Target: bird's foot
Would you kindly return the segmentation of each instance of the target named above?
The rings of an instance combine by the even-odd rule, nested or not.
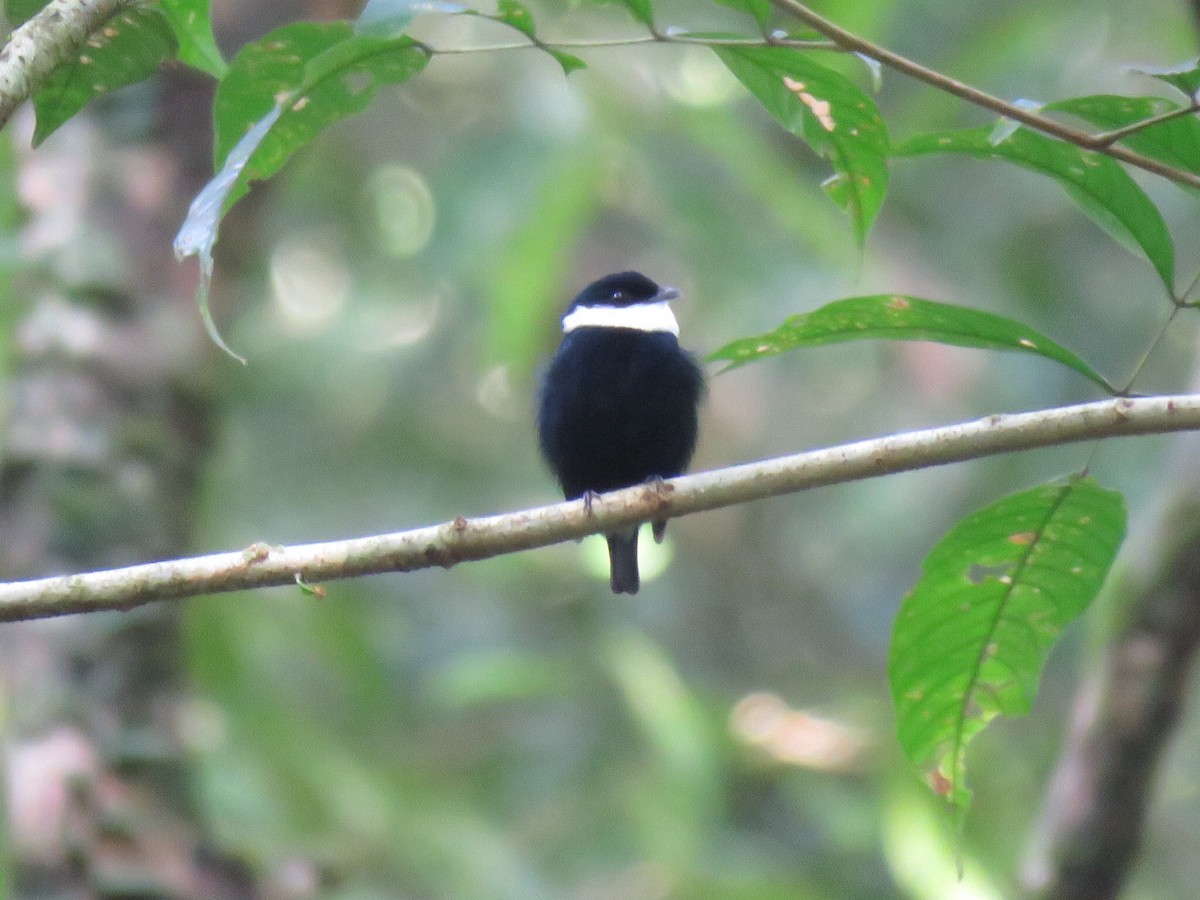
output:
[[[673,488],[660,476],[655,475],[646,481],[647,486],[653,493],[656,499],[657,509],[665,509],[668,505],[669,499],[673,493]],[[652,533],[656,543],[660,543],[664,540],[667,523],[665,520],[653,520],[652,525]]]
[[[582,498],[584,505],[585,512],[589,517],[593,515],[593,503],[600,498],[600,494],[595,491],[589,489],[583,493]]]

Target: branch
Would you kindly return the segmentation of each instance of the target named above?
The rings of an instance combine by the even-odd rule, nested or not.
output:
[[[90,35],[132,0],[52,0],[48,5],[10,35],[7,43],[0,52],[0,129],[5,125],[19,106],[46,83],[51,72],[57,67],[77,56]]]
[[[457,518],[445,524],[378,536],[288,547],[255,544],[245,550],[91,573],[0,584],[0,622],[102,610],[124,610],[150,602],[266,586],[315,583],[335,579],[456,564],[549,545],[652,519],[664,519],[812,488],[996,454],[1107,437],[1200,430],[1200,394],[1133,399],[1121,398],[1021,414],[997,415],[962,424],[907,433],[704,472],[655,485],[632,487],[598,497],[588,510],[580,500],[476,519]]]
[[[1112,132],[1093,135],[1013,104],[931,69],[849,32],[795,0],[770,0],[776,7],[791,14],[844,49],[872,58],[882,64],[944,92],[1082,148],[1103,154],[1186,186],[1200,189],[1200,175],[1184,171],[1137,153],[1113,142]]]
[[[1050,787],[1022,875],[1024,886],[1031,895],[1049,900],[1105,900],[1119,896],[1142,840],[1154,777],[1186,703],[1192,663],[1200,636],[1200,530],[1197,526],[1197,503],[1191,500],[1180,505],[1172,518],[1173,547],[1156,582],[1130,604],[1131,613],[1099,668],[1082,679],[1069,736]]]
[[[630,37],[578,40],[544,40],[536,36],[528,36],[522,41],[463,46],[436,46],[423,41],[415,42],[430,55],[466,55],[538,49],[545,51],[603,49],[654,44],[668,44],[710,47],[785,47],[802,50],[820,50],[841,52],[841,48],[831,41],[779,38],[693,36],[686,33],[667,31]]]

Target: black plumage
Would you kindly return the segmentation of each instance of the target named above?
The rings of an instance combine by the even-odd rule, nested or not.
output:
[[[572,303],[564,323],[569,329],[548,369],[542,391],[538,421],[540,449],[569,499],[675,476],[687,470],[697,439],[697,410],[703,391],[703,374],[692,355],[680,347],[673,329],[647,330],[619,325],[626,310],[636,319],[645,311],[653,313],[646,327],[675,323],[665,304],[678,294],[635,272],[613,274],[588,286]],[[617,593],[638,591],[637,527],[608,535],[612,590]],[[573,326],[571,313],[583,307],[589,318]],[[656,523],[655,535],[659,540],[665,523]]]

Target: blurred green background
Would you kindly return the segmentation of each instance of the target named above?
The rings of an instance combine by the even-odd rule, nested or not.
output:
[[[290,588],[187,602],[187,653],[197,695],[184,720],[200,775],[196,793],[216,834],[283,881],[326,878],[322,896],[529,898],[983,898],[1011,896],[1078,681],[1106,637],[1113,595],[1068,632],[1052,659],[1033,716],[995,724],[971,749],[972,808],[960,846],[966,877],[956,881],[953,828],[898,753],[884,665],[892,618],[931,544],[962,515],[1009,492],[1079,468],[1093,448],[1077,445],[814,491],[676,521],[635,599],[610,595],[599,539],[440,570],[330,584],[322,601]],[[1151,270],[1085,219],[1055,185],[1009,166],[948,157],[895,162],[890,196],[864,253],[819,186],[829,167],[775,125],[703,48],[650,45],[579,51],[590,67],[569,77],[539,51],[443,55],[402,89],[386,90],[368,113],[333,127],[288,167],[254,212],[259,247],[218,245],[214,311],[230,344],[251,359],[247,369],[215,355],[207,381],[216,393],[217,441],[204,478],[195,552],[372,534],[552,502],[558,491],[538,458],[532,418],[540,368],[555,347],[562,307],[592,277],[629,267],[681,288],[682,343],[701,354],[836,298],[892,290],[1009,314],[1077,351],[1114,382],[1127,378],[1170,308]],[[796,353],[712,378],[694,468],[706,468],[999,412],[1093,399],[1094,386],[1041,360],[938,346],[867,343]],[[1195,55],[1196,34],[1182,2],[993,4],[839,1],[819,6],[830,17],[914,58],[1009,99],[1155,91],[1124,64],[1170,65]],[[1185,897],[1200,879],[1200,788],[1200,725],[1192,714],[1161,779],[1148,843],[1129,897]],[[1128,498],[1133,536],[1118,564],[1117,589],[1147,550],[1171,439],[1112,441],[1098,449],[1091,471]],[[878,99],[894,136],[990,121],[982,112],[886,72]],[[543,39],[591,39],[640,32],[617,5],[531,3]],[[1148,364],[1140,390],[1181,390],[1189,383],[1194,325],[1181,317]],[[413,32],[439,47],[509,43],[513,35],[487,20],[420,19]],[[750,32],[750,20],[707,3],[655,3],[661,25]],[[1178,235],[1194,235],[1195,200],[1170,185],[1141,179]],[[1200,261],[1193,245],[1180,241],[1181,272]],[[867,86],[869,73],[847,60],[846,71]]]

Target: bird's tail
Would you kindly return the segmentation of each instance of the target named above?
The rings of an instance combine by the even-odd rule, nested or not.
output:
[[[611,583],[612,591],[617,594],[623,593],[636,594],[640,586],[637,546],[638,538],[638,530],[635,526],[631,531],[607,535],[610,559]]]

